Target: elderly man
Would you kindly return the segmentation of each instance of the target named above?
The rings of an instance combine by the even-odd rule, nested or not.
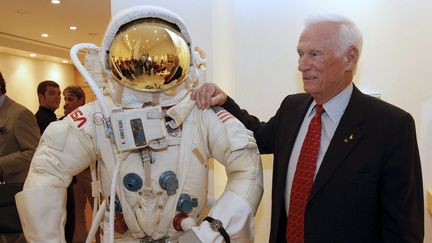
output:
[[[308,19],[298,42],[298,69],[302,74],[305,94],[287,95],[276,114],[267,122],[261,122],[243,110],[217,86],[210,84],[205,85],[193,94],[200,108],[205,108],[217,104],[221,105],[235,116],[253,132],[261,153],[274,153],[274,158],[271,229],[270,242],[309,243],[320,242],[399,242],[422,243],[424,233],[422,175],[414,122],[410,114],[390,104],[360,92],[352,82],[362,47],[362,35],[354,23],[342,16],[324,16]]]

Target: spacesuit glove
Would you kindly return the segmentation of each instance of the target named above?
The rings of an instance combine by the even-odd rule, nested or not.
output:
[[[213,208],[211,210],[208,216],[214,220],[219,220],[226,234],[225,237],[229,237],[231,242],[245,242],[252,243],[254,240],[254,235],[255,221],[252,209],[247,202],[235,193],[230,191],[225,191],[217,201]],[[215,243],[224,242],[224,236],[221,231],[212,226],[209,220],[204,220],[200,225],[192,228],[193,231],[202,242],[211,243]]]
[[[65,208],[66,204],[66,188],[33,188],[31,189],[26,189],[15,196],[18,211],[26,241],[32,243],[65,243],[64,232],[64,228],[66,216],[66,212]]]
[[[178,242],[181,243],[202,243],[202,242],[198,237],[193,230],[187,230],[182,236],[178,238]]]

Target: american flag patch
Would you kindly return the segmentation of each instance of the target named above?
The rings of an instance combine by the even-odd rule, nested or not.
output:
[[[223,123],[230,120],[230,119],[234,118],[232,114],[231,114],[227,111],[221,107],[219,106],[215,106],[211,108],[216,114],[219,119]]]

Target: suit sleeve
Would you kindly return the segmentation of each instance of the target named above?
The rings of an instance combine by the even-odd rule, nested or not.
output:
[[[23,191],[19,192],[15,197],[18,211],[27,242],[65,243],[64,233],[64,227],[66,219],[66,189],[72,180],[72,176],[76,175],[88,167],[91,162],[96,160],[96,156],[92,141],[92,137],[85,133],[76,129],[71,118],[67,117],[65,120],[52,122],[48,127],[42,136],[40,144],[33,157],[29,172],[24,185]]]
[[[384,242],[402,242],[419,243],[423,242],[424,232],[424,206],[421,167],[419,153],[417,144],[415,127],[413,118],[409,114],[405,113],[406,114],[397,121],[392,122],[393,126],[392,132],[393,136],[389,137],[389,148],[386,152],[385,162],[381,184],[381,204],[383,208],[381,217],[383,226],[382,231]]]
[[[35,116],[28,110],[23,110],[19,115],[16,121],[16,125],[14,127],[14,132],[18,145],[19,143],[20,150],[2,157],[0,159],[0,166],[3,173],[5,175],[13,174],[29,168],[31,160],[39,141],[40,137],[39,127],[36,122]]]
[[[227,100],[223,106],[226,109],[245,125],[245,127],[253,132],[260,152],[261,154],[265,154],[274,153],[275,140],[277,132],[276,133],[279,119],[281,113],[282,105],[274,116],[267,122],[260,121],[257,117],[251,115],[245,110],[240,108],[231,97],[228,97]]]

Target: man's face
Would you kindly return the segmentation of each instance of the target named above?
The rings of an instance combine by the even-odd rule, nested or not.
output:
[[[67,115],[80,106],[82,106],[84,103],[84,98],[78,99],[76,95],[70,92],[65,92],[64,97],[65,104],[64,107],[64,111],[65,115]]]
[[[298,44],[298,52],[299,56],[298,63],[298,69],[302,74],[304,89],[307,93],[311,94],[317,103],[325,103],[344,89],[352,81],[352,69],[348,62],[347,53],[337,53],[337,30],[335,24],[324,23],[326,24],[314,24],[305,29],[300,37]]]
[[[168,62],[167,60],[167,64],[166,67],[168,71],[171,71],[174,66],[174,65],[173,61],[169,60]]]
[[[43,95],[38,95],[39,99],[40,105],[49,109],[54,112],[58,107],[59,107],[61,99],[61,92],[59,87],[47,87],[47,89]]]

